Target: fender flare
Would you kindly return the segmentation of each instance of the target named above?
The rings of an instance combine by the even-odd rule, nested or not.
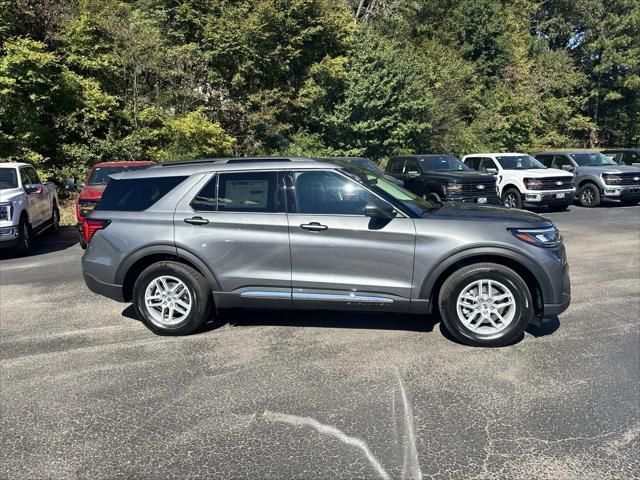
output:
[[[220,290],[220,285],[217,279],[206,263],[199,258],[196,254],[182,247],[178,247],[169,243],[164,243],[160,244],[145,245],[130,253],[120,264],[116,272],[114,280],[116,284],[123,285],[127,274],[133,266],[139,261],[147,257],[154,255],[166,255],[183,259],[190,263],[205,276],[212,290],[216,291]]]
[[[534,259],[514,248],[503,246],[479,247],[470,246],[451,254],[440,260],[429,272],[421,284],[419,298],[422,299],[430,299],[434,292],[434,288],[440,279],[442,274],[457,263],[477,257],[501,257],[511,262],[515,262],[530,272],[536,280],[540,289],[543,299],[554,299],[551,283],[546,273]]]

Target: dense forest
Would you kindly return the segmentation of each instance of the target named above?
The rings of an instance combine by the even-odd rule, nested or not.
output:
[[[270,154],[327,155],[362,155],[378,160],[395,153],[464,153],[476,151],[531,151],[549,147],[630,146],[640,144],[640,2],[636,0],[66,0],[0,0],[0,158],[33,162],[43,174],[57,179],[81,174],[94,162],[123,159],[172,159],[208,156]]]

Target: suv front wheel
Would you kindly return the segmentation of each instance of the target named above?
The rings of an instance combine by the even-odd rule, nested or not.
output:
[[[522,336],[534,313],[530,291],[525,282],[515,271],[502,265],[493,263],[479,263],[464,267],[454,272],[443,284],[439,296],[439,306],[443,322],[449,332],[460,342],[474,346],[498,347],[511,344]]]
[[[155,333],[162,335],[186,335],[196,330],[210,318],[212,309],[211,291],[207,281],[200,273],[191,267],[178,262],[168,261],[163,261],[151,265],[144,270],[135,282],[133,294],[134,305],[137,315],[147,327]]]

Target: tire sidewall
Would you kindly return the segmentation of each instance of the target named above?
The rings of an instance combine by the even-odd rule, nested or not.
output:
[[[452,284],[445,297],[441,302],[440,309],[446,326],[455,337],[467,344],[478,346],[501,346],[510,344],[521,336],[533,316],[533,308],[531,296],[525,283],[517,274],[481,267],[468,271],[453,280]],[[515,316],[511,323],[502,331],[489,335],[482,335],[472,331],[465,327],[457,316],[457,299],[463,289],[474,281],[482,280],[494,280],[503,284],[512,291],[517,308]]]
[[[22,217],[19,224],[19,230],[17,250],[22,254],[27,254],[31,249],[33,242],[32,233],[28,222],[25,217]],[[25,244],[25,233],[27,240],[27,244]]]
[[[584,207],[589,208],[597,207],[600,203],[600,193],[598,187],[589,183],[580,188],[579,199],[580,204]],[[593,200],[591,204],[583,202],[583,192],[588,189],[593,190]]]
[[[520,192],[517,190],[512,188],[507,190],[502,197],[503,203],[506,207],[505,201],[507,197],[511,194],[515,195],[515,200],[516,198],[515,204],[513,207],[509,207],[507,208],[512,208],[521,209],[522,207],[522,200]]]
[[[143,271],[136,281],[133,294],[133,303],[138,317],[144,323],[147,328],[160,335],[182,335],[190,333],[196,329],[203,323],[203,319],[208,315],[208,307],[209,303],[206,294],[193,276],[186,270],[170,263],[161,263],[152,265]],[[161,276],[172,276],[181,280],[186,286],[191,296],[192,302],[191,310],[185,319],[177,325],[164,327],[154,323],[145,305],[145,293],[148,286],[152,281]]]

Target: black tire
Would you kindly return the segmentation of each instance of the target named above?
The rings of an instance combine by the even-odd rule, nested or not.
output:
[[[190,334],[199,328],[211,318],[213,303],[210,286],[205,278],[197,271],[191,267],[178,262],[168,261],[162,261],[149,266],[140,274],[135,283],[133,293],[133,301],[135,310],[138,317],[155,334],[176,336]],[[163,275],[175,277],[184,283],[189,291],[192,301],[191,310],[179,324],[169,327],[159,325],[154,321],[145,304],[145,292],[149,284],[155,279]]]
[[[50,231],[52,233],[57,233],[59,230],[60,214],[58,206],[54,203],[52,211],[52,216],[50,220],[51,224]]]
[[[78,242],[82,249],[87,249],[87,244],[84,238],[84,235],[82,229],[75,228],[78,236]]]
[[[599,206],[601,202],[601,197],[599,189],[595,184],[591,183],[587,183],[581,187],[580,186],[579,197],[578,195],[580,205],[587,208],[593,208]]]
[[[18,241],[16,248],[17,252],[22,255],[26,255],[30,252],[32,245],[32,231],[29,223],[25,215],[23,215],[20,220],[19,226]]]
[[[453,337],[462,343],[473,346],[494,347],[509,345],[522,337],[524,331],[534,315],[534,311],[531,294],[524,280],[513,270],[500,264],[490,263],[479,263],[464,267],[452,273],[445,281],[441,288],[438,301],[441,317],[446,328]],[[471,283],[479,280],[493,280],[501,283],[511,290],[515,303],[516,309],[514,318],[504,329],[498,332],[489,334],[481,334],[466,327],[458,317],[457,306],[458,295]]]
[[[515,188],[511,188],[504,191],[502,197],[502,201],[505,206],[509,208],[513,208],[522,209],[523,204],[522,201],[522,197],[519,191]]]
[[[424,193],[423,198],[429,201],[437,203],[442,203],[441,197],[436,193],[432,192],[431,193],[425,194]]]

